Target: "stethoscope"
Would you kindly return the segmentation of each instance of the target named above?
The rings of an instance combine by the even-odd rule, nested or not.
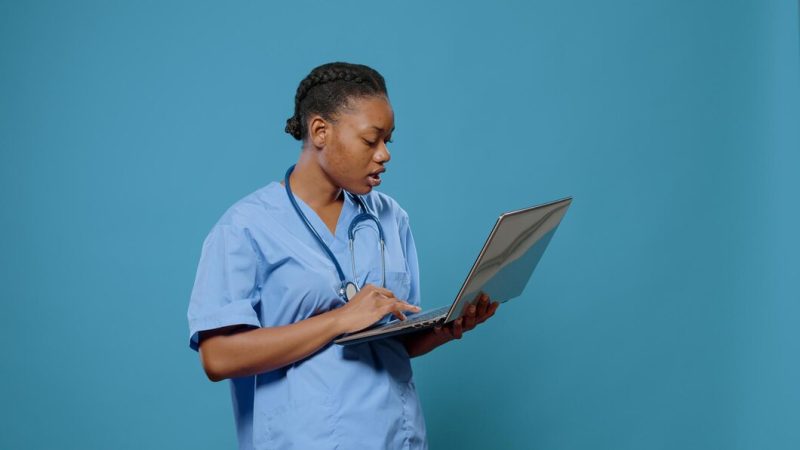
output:
[[[300,208],[292,192],[289,181],[290,175],[296,165],[292,165],[286,172],[284,182],[287,194],[292,205],[299,216],[333,263],[339,276],[340,282],[339,296],[345,301],[349,301],[358,293],[360,289],[356,283],[352,281],[347,281],[343,271],[338,261],[333,253],[323,240]],[[386,278],[385,274],[384,235],[382,227],[378,219],[374,214],[370,213],[362,199],[357,195],[350,193],[346,193],[357,203],[362,212],[357,215],[352,220],[348,229],[349,247],[351,255],[353,277],[356,278],[356,271],[354,247],[355,226],[361,222],[368,220],[372,220],[377,226],[380,242],[381,260],[382,282],[381,286],[385,288],[385,282]]]

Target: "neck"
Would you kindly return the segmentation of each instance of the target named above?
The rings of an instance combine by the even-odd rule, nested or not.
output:
[[[290,176],[290,182],[294,195],[299,197],[308,205],[313,209],[325,208],[343,200],[342,193],[342,189],[333,182],[318,164],[309,150],[303,150],[297,163]]]

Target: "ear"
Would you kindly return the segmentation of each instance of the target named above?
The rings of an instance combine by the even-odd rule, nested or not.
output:
[[[309,138],[314,147],[321,148],[325,146],[327,136],[330,131],[330,124],[319,115],[313,115],[309,122]]]

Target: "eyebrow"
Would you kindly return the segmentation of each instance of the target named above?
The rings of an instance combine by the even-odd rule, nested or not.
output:
[[[373,125],[371,127],[379,131],[379,132],[383,132],[384,130],[383,128]],[[390,133],[393,133],[395,131],[395,127],[393,127],[390,131]]]

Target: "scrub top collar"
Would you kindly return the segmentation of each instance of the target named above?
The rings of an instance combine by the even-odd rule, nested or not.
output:
[[[354,216],[360,212],[360,208],[347,191],[341,190],[344,197],[344,202],[338,218],[334,236],[316,212],[307,204],[299,196],[295,195],[295,199],[303,212],[329,248],[333,248],[335,242],[337,245],[346,243],[348,239],[347,233],[348,225]],[[285,193],[286,186],[276,181],[277,189],[284,191],[283,199],[282,203],[284,211],[295,218],[298,224],[298,229],[311,235],[294,209]],[[361,201],[365,201],[363,195]]]

